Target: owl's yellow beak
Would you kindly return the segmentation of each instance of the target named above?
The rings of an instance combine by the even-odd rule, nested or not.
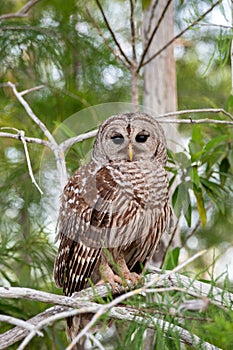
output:
[[[129,141],[128,149],[128,153],[130,161],[133,161],[133,154],[134,156],[133,152],[133,148],[131,143]]]

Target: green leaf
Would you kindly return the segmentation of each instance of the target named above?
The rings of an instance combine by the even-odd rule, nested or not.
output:
[[[203,150],[204,152],[206,151],[213,150],[213,149],[224,141],[226,141],[228,137],[228,135],[221,135],[219,136],[218,136],[209,141],[205,146]]]
[[[206,226],[206,212],[204,204],[204,199],[203,194],[201,188],[196,188],[198,187],[194,186],[193,190],[196,198],[196,202],[198,211],[203,228],[204,227]]]
[[[176,179],[177,173],[175,173],[169,181],[169,187],[170,189]]]
[[[173,194],[172,198],[172,202],[174,210],[175,213],[177,217],[180,217],[181,213],[182,211],[188,225],[189,227],[191,224],[191,218],[192,210],[190,197],[189,192],[189,183],[180,183],[176,188]]]
[[[192,211],[191,201],[190,198],[189,194],[187,191],[188,195],[187,200],[188,206],[186,203],[186,207],[184,211],[184,216],[186,220],[188,227],[191,227]]]
[[[220,179],[221,185],[224,185],[226,181],[228,170],[229,172],[230,164],[228,158],[225,157],[221,162],[219,167],[220,173]]]
[[[202,177],[200,177],[201,184],[207,189],[212,192],[215,196],[216,197],[218,197],[218,199],[222,199],[224,198],[223,194],[223,190],[224,190],[220,185],[214,182],[209,180]]]
[[[188,172],[188,174],[192,180],[192,181],[196,187],[197,188],[201,187],[200,186],[200,181],[198,171],[198,167],[196,166],[194,166],[190,168]]]
[[[201,126],[197,124],[195,125],[194,126],[192,130],[192,138],[191,140],[198,144],[198,145],[203,146],[203,139],[201,131]]]
[[[223,193],[224,189],[219,185],[204,178],[200,177],[200,179],[201,183],[209,197],[211,198],[221,212],[224,213],[224,200],[223,202],[224,197]]]
[[[172,250],[167,252],[163,266],[164,269],[167,270],[171,270],[178,266],[179,255],[180,253],[180,249],[181,248],[177,247]]]

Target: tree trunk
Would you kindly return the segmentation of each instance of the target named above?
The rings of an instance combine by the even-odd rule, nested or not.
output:
[[[151,109],[156,114],[161,114],[177,110],[177,98],[176,77],[175,58],[174,60],[173,46],[171,45],[150,62],[144,66],[144,86],[143,101],[144,107]],[[145,58],[145,62],[148,59],[166,44],[174,35],[174,13],[173,4],[170,4],[152,42]],[[144,10],[143,26],[144,38],[144,45],[157,24],[167,3],[167,0],[151,1],[150,7]],[[165,126],[163,125],[167,138],[169,148],[173,149],[175,148],[174,139],[176,142],[177,130],[175,126]],[[152,21],[151,18],[155,1],[158,4],[155,6]]]

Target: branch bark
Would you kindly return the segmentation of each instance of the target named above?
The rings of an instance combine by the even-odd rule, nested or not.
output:
[[[34,6],[39,2],[43,0],[29,0],[20,10],[15,13],[11,13],[2,15],[0,17],[0,21],[2,20],[15,18],[19,18],[26,17],[33,6]]]
[[[97,5],[99,8],[105,23],[112,37],[122,56],[129,65],[130,67],[132,63],[131,61],[125,53],[122,48],[116,37],[116,36],[109,23],[105,14],[102,6],[99,0],[95,0]]]
[[[196,298],[200,298],[204,297],[208,298],[210,302],[220,308],[233,310],[233,294],[203,282],[197,281],[187,277],[171,271],[167,271],[163,274],[160,269],[155,269],[162,274],[155,273],[146,276],[144,285],[138,289],[126,292],[126,289],[119,285],[119,293],[127,292],[115,299],[110,303],[102,305],[93,302],[97,297],[102,298],[108,296],[112,286],[106,285],[101,285],[94,288],[88,288],[69,297],[49,293],[26,288],[8,287],[10,288],[0,287],[0,297],[8,299],[20,299],[35,300],[51,304],[57,305],[46,310],[42,313],[27,321],[32,325],[37,325],[40,323],[41,327],[34,329],[34,334],[42,329],[51,322],[71,315],[89,312],[94,313],[99,312],[100,308],[104,306],[102,310],[110,312],[109,316],[118,319],[130,320],[135,319],[139,324],[149,322],[148,327],[155,327],[155,325],[166,328],[168,324],[156,318],[151,319],[151,316],[146,318],[137,310],[122,307],[117,305],[131,296],[150,292],[150,287],[153,286],[152,292],[157,293],[161,292],[160,288],[167,289],[176,290],[176,288],[183,289],[188,294]],[[16,327],[0,336],[0,348],[3,349],[8,347],[28,335],[28,330]],[[183,329],[177,329],[177,326],[169,324],[169,328],[187,335],[189,332]],[[207,349],[218,349],[209,344]],[[183,337],[181,333],[181,338],[187,342]]]
[[[138,66],[138,70],[139,72],[140,68],[147,64],[155,58],[168,47],[172,44],[179,38],[188,31],[196,25],[204,18],[218,5],[223,1],[221,0],[216,1],[218,2],[213,3],[213,5],[205,12],[201,15],[194,21],[192,23],[179,33],[170,40],[159,50],[148,59],[145,61],[140,63],[142,64]]]

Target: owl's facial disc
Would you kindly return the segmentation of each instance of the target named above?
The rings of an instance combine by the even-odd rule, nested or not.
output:
[[[143,161],[148,160],[152,161],[160,159],[164,164],[166,161],[166,145],[163,132],[160,126],[152,118],[145,114],[135,113],[128,113],[120,115],[112,116],[103,123],[100,128],[99,131],[93,152],[93,159],[100,163],[119,161]]]
[[[151,158],[153,152],[154,144],[156,144],[153,132],[148,130],[151,125],[139,125],[132,123],[123,123],[120,125],[116,125],[106,134],[106,138],[103,147],[104,145],[105,152],[110,161],[121,160],[134,161]]]

